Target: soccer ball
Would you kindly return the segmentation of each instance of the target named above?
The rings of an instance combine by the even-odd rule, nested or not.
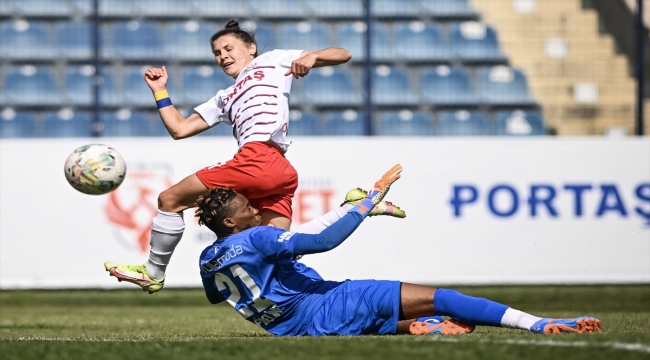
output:
[[[73,188],[85,194],[98,195],[110,192],[118,188],[125,178],[126,170],[126,166],[123,158],[116,150],[108,146],[100,144],[90,144],[75,149],[69,156],[66,161],[64,170],[66,178]]]

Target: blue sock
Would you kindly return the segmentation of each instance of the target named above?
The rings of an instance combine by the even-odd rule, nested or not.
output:
[[[463,323],[470,325],[483,325],[500,327],[502,318],[505,312],[510,307],[482,298],[477,298],[465,295],[455,290],[439,289],[434,293],[434,314],[440,315],[449,316]]]

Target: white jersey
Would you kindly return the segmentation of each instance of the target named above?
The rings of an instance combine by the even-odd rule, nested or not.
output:
[[[291,66],[292,61],[300,57],[302,50],[273,50],[257,57],[245,68],[239,74],[234,84],[226,89],[221,90],[212,98],[194,109],[211,127],[223,122],[233,127],[233,133],[238,142],[240,148],[248,142],[273,140],[286,152],[290,144],[286,138],[289,115],[289,99],[293,75],[284,75]]]

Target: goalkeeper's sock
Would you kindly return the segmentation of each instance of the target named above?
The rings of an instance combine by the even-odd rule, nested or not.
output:
[[[435,314],[449,316],[463,323],[471,325],[485,325],[490,326],[516,328],[526,330],[530,330],[533,324],[542,319],[527,313],[513,309],[507,306],[487,299],[468,296],[454,290],[442,289],[438,289],[434,295],[434,310]]]
[[[344,204],[344,205],[301,225],[295,229],[294,233],[313,234],[319,234],[325,229],[339,220],[348,213],[348,211],[354,207],[354,205],[348,204]]]
[[[154,278],[159,280],[164,279],[166,270],[176,246],[181,240],[185,226],[182,212],[178,213],[165,212],[159,210],[157,215],[153,218],[150,242],[151,247],[148,260],[146,264],[147,272]]]

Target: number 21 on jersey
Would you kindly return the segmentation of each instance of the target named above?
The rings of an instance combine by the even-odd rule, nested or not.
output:
[[[256,313],[265,313],[263,312],[276,304],[271,301],[260,297],[260,288],[243,268],[238,265],[232,265],[229,269],[232,274],[232,278],[224,273],[219,272],[215,273],[215,284],[220,292],[229,289],[230,293],[226,301],[237,310],[244,318],[248,318]],[[246,292],[240,293],[239,289],[233,281],[237,281],[245,287],[251,295]]]

